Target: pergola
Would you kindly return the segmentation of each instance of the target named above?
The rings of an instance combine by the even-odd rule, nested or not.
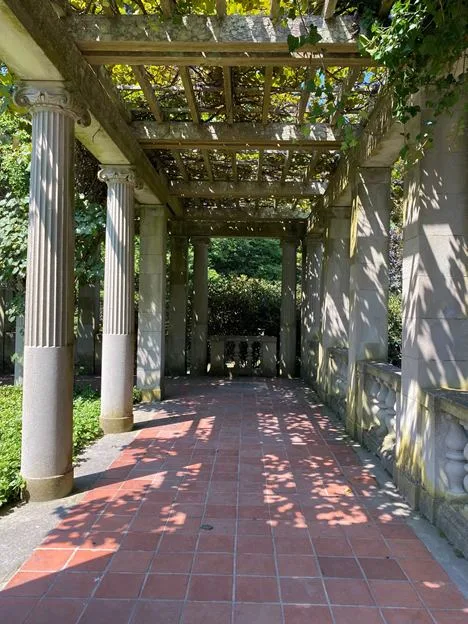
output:
[[[466,134],[453,141],[449,117],[438,120],[433,148],[409,172],[406,194],[403,281],[404,322],[402,372],[387,369],[388,248],[391,169],[408,133],[416,133],[430,112],[425,110],[405,129],[392,118],[392,95],[383,70],[358,51],[359,26],[352,15],[335,15],[336,1],[325,0],[322,14],[281,19],[278,0],[272,0],[270,14],[230,14],[225,0],[217,0],[215,15],[179,15],[174,0],[161,0],[157,15],[83,14],[66,1],[0,0],[0,56],[20,81],[15,98],[32,113],[33,141],[26,306],[22,472],[32,499],[48,499],[68,494],[73,482],[71,451],[73,360],[73,143],[75,135],[101,163],[100,179],[108,185],[102,369],[102,424],[106,434],[132,428],[134,265],[134,199],[140,206],[141,254],[137,362],[138,383],[147,402],[162,398],[165,365],[170,374],[186,374],[187,245],[190,238],[194,247],[194,286],[191,373],[205,374],[207,365],[207,253],[210,236],[264,236],[282,239],[283,263],[279,374],[293,376],[296,357],[296,248],[302,243],[304,260],[301,311],[301,375],[343,414],[350,432],[365,440],[372,415],[383,409],[375,445],[391,440],[397,484],[413,500],[424,490],[433,499],[442,488],[430,444],[439,426],[430,419],[426,391],[436,388],[467,389],[467,143]],[[335,111],[327,115],[325,102],[309,92],[308,81],[331,82]],[[304,35],[310,23],[317,27],[321,41],[289,52],[288,35]],[[167,343],[165,348],[165,263],[168,232],[171,238],[170,297]],[[336,121],[344,112],[355,143],[343,151],[343,128]],[[324,107],[320,123],[309,123],[309,110]],[[367,123],[357,125],[356,107],[368,110]],[[463,448],[461,416],[456,431]],[[392,2],[382,2],[382,11],[388,11]]]

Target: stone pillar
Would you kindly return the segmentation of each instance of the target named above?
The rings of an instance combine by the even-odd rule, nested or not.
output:
[[[358,400],[361,390],[358,383],[358,363],[363,360],[387,361],[388,349],[388,289],[389,285],[388,266],[388,256],[391,196],[391,169],[383,168],[359,168],[357,175],[357,193],[354,201],[351,228],[349,305],[348,374],[347,408],[346,425],[350,434],[354,435],[361,432],[361,414],[359,414]]]
[[[349,260],[350,218],[351,210],[350,206],[336,206],[329,209],[330,213],[325,237],[323,270],[322,275],[322,303],[321,332],[319,350],[319,361],[317,381],[320,394],[325,397],[329,394],[328,357],[328,349],[335,347],[346,347],[348,343],[350,258]]]
[[[210,238],[194,237],[192,241],[194,248],[193,281],[193,297],[192,308],[193,312],[192,331],[191,354],[191,373],[194,375],[205,375],[207,371],[207,352],[208,330],[208,251]]]
[[[86,116],[76,105],[71,95],[60,82],[38,83],[21,84],[16,94],[16,102],[22,106],[30,106],[32,115],[32,145],[30,187],[30,201],[25,312],[22,450],[21,472],[27,483],[27,490],[32,500],[47,500],[62,497],[69,493],[73,484],[72,449],[73,333],[74,300],[73,283],[74,242],[73,204],[74,200],[73,185],[74,124],[80,115],[86,123]]]
[[[169,375],[186,375],[186,317],[187,295],[187,267],[188,237],[172,235],[171,240],[170,281],[169,317],[167,341],[168,345],[166,366]]]
[[[99,173],[99,178],[108,185],[105,256],[103,320],[102,368],[101,379],[101,427],[105,433],[117,433],[130,430],[133,425],[134,329],[134,197],[135,175],[132,167],[126,165],[104,166]]]
[[[301,324],[301,377],[310,384],[315,382],[318,363],[318,345],[320,329],[321,307],[321,282],[323,251],[323,243],[320,236],[310,236],[303,241],[303,266],[302,289]]]
[[[166,237],[167,221],[164,206],[148,206],[141,206],[140,241],[140,279],[137,360],[137,385],[142,391],[142,400],[146,402],[159,401],[163,398],[164,386],[165,328],[166,288]]]
[[[76,344],[76,363],[83,373],[92,375],[95,374],[95,340],[99,325],[100,307],[100,282],[93,284],[81,284],[78,291],[78,320]]]
[[[14,365],[14,385],[23,386],[24,366],[24,339],[25,319],[23,314],[17,314],[15,321],[15,342]]]
[[[413,505],[418,505],[427,516],[431,517],[437,482],[436,446],[442,443],[436,439],[436,427],[424,389],[447,388],[468,391],[468,189],[468,134],[466,120],[462,127],[456,126],[467,100],[459,104],[453,116],[440,116],[435,124],[433,146],[412,169],[407,179],[403,251],[403,319],[402,342],[401,410],[397,423],[397,482],[400,489]],[[431,117],[431,111],[423,108],[416,133]]]
[[[280,324],[279,372],[280,377],[294,378],[296,359],[296,254],[297,240],[285,239],[282,242],[282,280],[281,301]]]

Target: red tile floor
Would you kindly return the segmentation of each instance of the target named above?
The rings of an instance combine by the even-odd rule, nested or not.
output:
[[[185,382],[171,388],[174,398],[148,414],[151,419],[96,483],[32,554],[0,594],[0,623],[135,624],[158,623],[167,624],[459,624],[468,622],[468,603],[398,512],[398,505],[378,492],[378,485],[317,400],[307,402],[301,384],[277,381]]]

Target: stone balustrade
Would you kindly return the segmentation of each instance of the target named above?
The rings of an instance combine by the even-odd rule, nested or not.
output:
[[[393,475],[396,439],[396,421],[399,410],[401,383],[401,371],[393,365],[382,362],[361,361],[358,368],[358,404],[361,417],[357,423],[357,434],[360,441],[379,457],[389,473]]]
[[[328,349],[328,386],[327,399],[329,404],[340,417],[344,420],[346,416],[346,402],[348,379],[348,349],[340,347],[332,347]]]
[[[210,374],[220,376],[235,376],[242,375],[249,376],[256,375],[266,377],[275,377],[277,373],[277,338],[270,336],[213,336],[209,337],[211,355],[210,360]]]

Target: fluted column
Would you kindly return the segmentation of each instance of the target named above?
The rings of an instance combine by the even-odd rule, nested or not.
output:
[[[320,330],[321,310],[321,282],[323,251],[323,243],[320,236],[308,236],[303,242],[303,265],[301,323],[301,377],[309,383],[315,381],[318,359],[318,342]]]
[[[358,362],[365,360],[373,360],[386,361],[388,352],[388,290],[389,286],[388,267],[388,257],[391,197],[390,196],[391,172],[389,168],[369,168],[361,167],[357,174],[357,192],[353,207],[350,258],[348,369],[347,409],[346,426],[351,435],[362,429],[361,410],[358,406],[358,400],[361,390],[358,386]]]
[[[132,402],[134,362],[134,199],[135,175],[132,167],[124,165],[104,166],[99,173],[99,178],[108,185],[105,256],[103,327],[101,388],[101,426],[105,433],[116,433],[130,430],[133,425]]]
[[[169,375],[186,375],[186,315],[187,293],[187,262],[188,240],[185,236],[173,236],[171,238],[170,284],[169,312],[167,362],[167,370]]]
[[[200,238],[196,237],[192,240],[194,248],[193,289],[193,300],[192,307],[193,313],[192,332],[191,355],[191,371],[193,375],[204,375],[207,371],[207,352],[208,330],[208,251],[210,240],[209,238]]]
[[[164,388],[165,328],[166,290],[166,241],[167,219],[164,206],[150,206],[141,206],[140,240],[139,318],[138,323],[137,370],[137,383],[142,392],[142,401],[147,402],[158,401],[163,398]]]
[[[22,448],[21,472],[27,483],[27,490],[32,500],[46,500],[62,497],[71,490],[73,483],[72,450],[73,332],[73,272],[74,250],[73,221],[73,180],[74,122],[80,118],[87,123],[87,116],[60,82],[21,84],[16,94],[16,103],[32,108],[32,144],[25,317]]]
[[[322,396],[326,396],[333,389],[329,388],[328,350],[333,347],[346,347],[348,343],[349,309],[350,253],[350,224],[351,206],[335,206],[330,208],[330,215],[325,236],[322,285],[322,308],[319,353],[319,363],[317,377],[318,390]]]
[[[296,254],[297,240],[285,239],[282,242],[282,282],[281,299],[279,371],[280,376],[290,378],[294,376],[295,371],[296,349]]]

